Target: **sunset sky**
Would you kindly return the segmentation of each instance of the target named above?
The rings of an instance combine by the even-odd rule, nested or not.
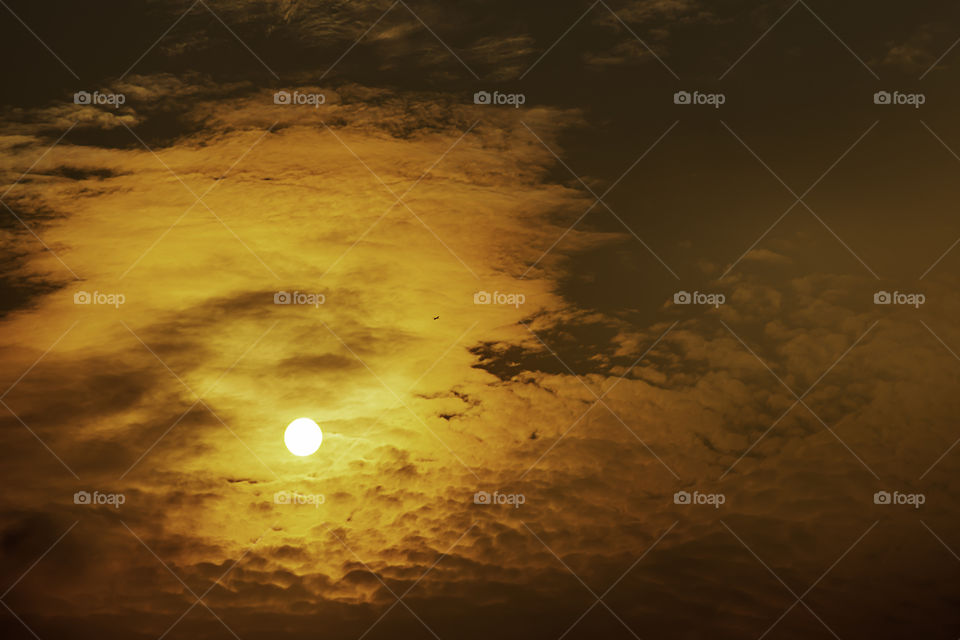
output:
[[[191,639],[666,639],[957,638],[960,634],[960,392],[960,6],[947,2],[626,0],[501,2],[278,0],[0,0],[0,211],[3,267],[0,289],[0,633],[4,638]],[[284,445],[284,428],[300,416],[320,423],[324,444],[311,456],[295,457]]]

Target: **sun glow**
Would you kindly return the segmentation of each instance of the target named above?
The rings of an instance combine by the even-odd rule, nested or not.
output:
[[[284,436],[284,442],[290,452],[297,456],[308,456],[316,452],[322,442],[323,435],[321,429],[317,423],[309,418],[302,417],[295,420],[287,426]]]

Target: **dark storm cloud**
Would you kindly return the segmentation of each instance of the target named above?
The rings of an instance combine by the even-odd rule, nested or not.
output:
[[[29,277],[21,277],[17,276],[0,278],[0,315],[5,315],[16,310],[30,308],[34,301],[45,295],[49,294],[58,289],[61,285]],[[12,260],[5,263],[10,266],[9,272],[15,271],[16,267],[11,264]]]
[[[73,73],[89,83],[111,81],[131,73],[188,75],[199,72],[223,79],[247,79],[262,85],[308,72],[315,77],[321,73],[368,83],[378,75],[412,87],[441,81],[475,81],[474,72],[483,77],[516,78],[550,47],[584,9],[558,12],[546,1],[522,6],[503,2],[466,5],[454,9],[443,3],[319,2],[246,1],[199,3],[184,1],[153,2],[136,12],[118,2],[100,2],[81,10],[69,2],[56,2],[42,10],[14,1],[10,7],[41,36],[57,30],[57,50],[67,69],[44,50],[47,74],[31,77],[22,69],[11,70],[15,84],[30,91],[27,95],[11,92],[10,98],[33,105],[39,96],[49,96],[74,82]],[[654,33],[655,43],[661,46],[674,27],[710,21],[710,14],[693,2],[649,2],[645,0],[612,4],[622,19],[640,31]],[[583,28],[592,29],[593,49],[604,50],[612,33],[623,41],[636,42],[616,17],[598,5]],[[40,47],[17,22],[7,25],[9,52]],[[60,24],[72,25],[65,33]]]
[[[557,8],[550,3],[479,3],[451,8],[442,3],[336,2],[232,2],[194,3],[187,1],[153,2],[137,12],[119,2],[99,2],[81,9],[70,2],[56,2],[42,10],[21,1],[10,6],[42,39],[55,42],[54,50],[83,81],[98,83],[130,72],[149,75],[205,73],[221,79],[245,79],[263,85],[306,72],[369,82],[377,76],[412,86],[441,79],[470,83],[474,69],[481,78],[505,78],[521,76],[590,6]],[[769,27],[789,9],[790,13],[773,32],[822,30],[804,6],[781,2],[733,3],[720,8],[693,1],[634,0],[595,5],[544,64],[555,69],[577,70],[585,59],[619,65],[638,62],[658,69],[657,54],[682,77],[704,67],[705,58],[693,44],[706,42],[713,57],[729,66]],[[948,31],[935,27],[953,17],[943,3],[928,2],[914,10],[926,20],[917,25],[900,19],[893,9],[851,5],[811,8],[854,46],[864,59],[899,65],[898,60],[936,59],[952,43]],[[34,104],[39,95],[50,97],[76,81],[17,21],[6,24],[8,52],[35,51],[46,73],[29,75],[26,68],[12,69],[13,85],[28,91],[10,92],[10,98]],[[867,41],[857,24],[862,15],[870,15],[874,29],[886,39]],[[462,66],[447,46],[469,66]]]

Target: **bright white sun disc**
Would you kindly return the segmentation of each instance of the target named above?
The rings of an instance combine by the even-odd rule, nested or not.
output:
[[[318,424],[310,418],[303,417],[295,420],[287,426],[284,436],[284,442],[290,452],[297,456],[308,456],[316,452],[322,442],[322,431]]]

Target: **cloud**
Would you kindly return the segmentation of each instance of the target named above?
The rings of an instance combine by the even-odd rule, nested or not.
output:
[[[2,324],[8,415],[0,420],[6,491],[0,512],[4,583],[13,584],[73,522],[80,522],[12,591],[9,603],[45,638],[82,628],[101,637],[159,636],[209,588],[205,601],[242,638],[315,636],[319,619],[330,637],[357,638],[370,628],[401,638],[435,628],[439,637],[559,637],[613,585],[604,602],[641,635],[760,636],[794,600],[780,582],[805,590],[842,556],[843,561],[810,593],[810,605],[845,637],[872,626],[877,607],[930,613],[913,626],[932,633],[950,606],[933,584],[950,584],[954,572],[946,551],[907,515],[872,504],[876,490],[923,490],[930,498],[923,520],[953,541],[956,388],[954,277],[914,284],[932,303],[920,309],[872,304],[879,283],[844,252],[837,260],[805,226],[777,229],[718,282],[743,239],[742,218],[723,219],[710,241],[724,247],[693,260],[700,283],[672,282],[623,226],[593,219],[569,229],[594,201],[529,130],[566,158],[573,132],[596,134],[597,112],[532,103],[522,111],[473,105],[470,85],[440,92],[430,83],[464,69],[403,8],[349,55],[370,74],[403,69],[395,86],[338,73],[323,79],[288,62],[305,51],[340,54],[386,7],[288,2],[224,4],[222,17],[283,73],[281,82],[253,79],[260,69],[227,73],[214,51],[234,38],[209,16],[191,20],[126,80],[102,85],[131,95],[119,111],[81,108],[62,97],[5,111],[4,172],[12,183],[29,170],[6,199],[56,255],[23,229],[5,235],[12,271]],[[421,15],[472,64],[485,65],[499,81],[549,41],[520,28],[500,41],[478,33],[491,21],[437,18],[453,11],[434,4]],[[652,30],[656,51],[676,51],[674,25],[713,20],[702,7],[686,2],[645,2],[616,8],[627,24]],[[696,190],[664,179],[650,164],[637,164],[637,187],[622,198],[643,236],[681,209],[643,189]],[[294,459],[282,446],[283,427],[300,415],[318,418],[326,435],[317,457]],[[624,36],[575,53],[616,65],[641,52],[610,15],[592,27]],[[229,633],[199,604],[176,625],[184,636]],[[720,307],[673,304],[673,286],[725,294]],[[627,633],[598,603],[574,630]],[[609,175],[606,147],[591,137],[582,152],[590,175]],[[725,494],[724,508],[674,504],[676,491]],[[323,107],[277,104],[275,90],[324,94]],[[79,490],[124,494],[121,508],[74,503]],[[477,491],[524,498],[522,506],[474,503]],[[125,297],[121,305],[74,302],[80,292]],[[860,575],[881,587],[852,605],[842,595],[863,587]],[[824,631],[813,619],[787,623],[798,638]],[[176,73],[177,62],[204,52],[203,71]],[[483,303],[480,291],[524,297],[523,304]],[[278,292],[323,297],[323,302],[276,304]],[[52,142],[79,117],[78,128],[47,153]],[[884,521],[847,555],[843,553],[877,520]],[[749,188],[742,206],[766,211]],[[174,5],[153,6],[172,22]]]

